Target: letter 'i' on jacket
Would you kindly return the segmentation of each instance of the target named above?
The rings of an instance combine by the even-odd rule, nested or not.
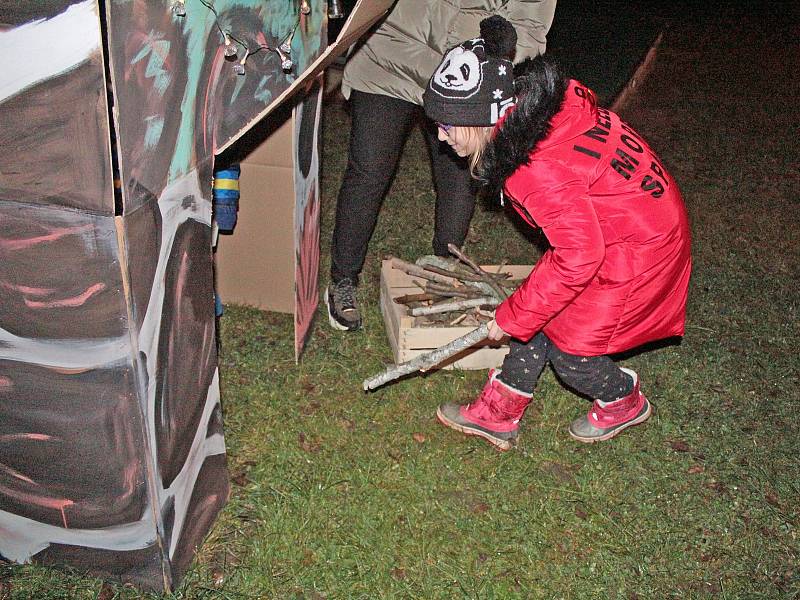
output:
[[[645,141],[613,112],[598,107],[594,93],[575,80],[567,82],[563,100],[542,131],[542,137],[528,156],[529,161],[516,167],[506,179],[503,191],[523,218],[535,226],[541,227],[551,246],[543,255],[528,278],[496,311],[497,324],[511,335],[525,341],[541,329],[564,352],[588,357],[624,351],[651,341],[684,334],[686,302],[691,268],[690,233],[686,211],[678,186]],[[513,120],[513,130],[504,132],[510,137],[531,135],[524,113],[510,120],[509,115],[526,108],[523,100],[498,125],[498,130]]]
[[[546,36],[552,23],[557,0],[398,0],[387,17],[375,31],[365,38],[363,44],[357,46],[348,60],[343,75],[342,92],[347,99],[352,89],[368,93],[383,95],[422,105],[422,95],[430,77],[448,50],[466,40],[478,37],[482,20],[493,15],[500,15],[509,21],[516,29],[518,37],[514,62],[545,53]]]

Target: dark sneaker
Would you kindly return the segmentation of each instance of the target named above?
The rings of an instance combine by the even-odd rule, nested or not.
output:
[[[531,399],[531,395],[512,388],[496,378],[500,371],[492,370],[482,392],[474,402],[468,405],[444,404],[437,408],[437,418],[444,425],[467,435],[476,435],[485,439],[502,451],[509,450],[515,443],[518,436],[518,423]]]
[[[599,401],[595,400],[591,409],[586,415],[577,419],[570,425],[569,432],[574,439],[586,443],[608,440],[615,436],[627,428],[641,423],[648,419],[652,411],[652,407],[644,395],[640,392],[638,375],[634,371],[624,368],[620,369],[630,375],[634,382],[634,388],[628,396],[601,406]]]
[[[361,327],[362,321],[356,298],[356,287],[350,279],[346,278],[336,282],[331,282],[325,293],[326,304],[328,309],[329,322],[332,327],[338,330],[345,331],[354,331]]]

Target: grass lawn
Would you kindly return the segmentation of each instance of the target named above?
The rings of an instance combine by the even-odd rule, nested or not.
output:
[[[221,376],[233,493],[180,589],[168,598],[342,598],[573,598],[577,599],[800,598],[800,412],[798,344],[798,276],[800,272],[800,160],[797,149],[800,58],[797,29],[776,10],[748,11],[727,7],[709,16],[696,11],[668,32],[651,74],[623,116],[648,139],[682,186],[692,223],[695,264],[684,341],[625,356],[624,362],[640,373],[643,389],[656,408],[653,418],[610,442],[589,446],[571,441],[565,427],[588,406],[545,372],[524,421],[519,446],[506,454],[440,426],[433,415],[439,402],[472,400],[485,381],[486,372],[435,372],[396,383],[366,395],[360,382],[392,361],[377,301],[380,258],[388,253],[411,259],[431,251],[433,192],[422,137],[412,135],[374,235],[360,290],[366,329],[356,335],[332,332],[322,309],[301,364],[294,365],[292,317],[229,305],[222,320]],[[0,566],[0,598],[140,598],[138,591],[70,573],[27,567]],[[479,262],[533,263],[541,251],[500,212],[478,209],[466,249]],[[349,118],[341,103],[329,103],[325,108],[321,288],[325,286],[335,197],[344,167]]]

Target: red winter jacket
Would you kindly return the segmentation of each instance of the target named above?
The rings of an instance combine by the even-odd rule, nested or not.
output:
[[[551,128],[531,153],[531,162],[518,168],[505,180],[504,195],[527,222],[542,229],[551,245],[520,288],[496,309],[497,324],[513,337],[526,341],[541,329],[562,351],[576,355],[593,356],[620,352],[654,340],[683,334],[691,262],[688,220],[678,187],[642,138],[611,111],[597,107],[593,93],[576,81],[570,81],[562,104],[550,122]]]

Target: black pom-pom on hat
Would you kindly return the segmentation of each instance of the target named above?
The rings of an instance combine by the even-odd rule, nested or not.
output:
[[[500,15],[494,15],[480,21],[480,37],[484,39],[486,55],[501,58],[512,59],[517,43],[517,34],[513,25]]]

